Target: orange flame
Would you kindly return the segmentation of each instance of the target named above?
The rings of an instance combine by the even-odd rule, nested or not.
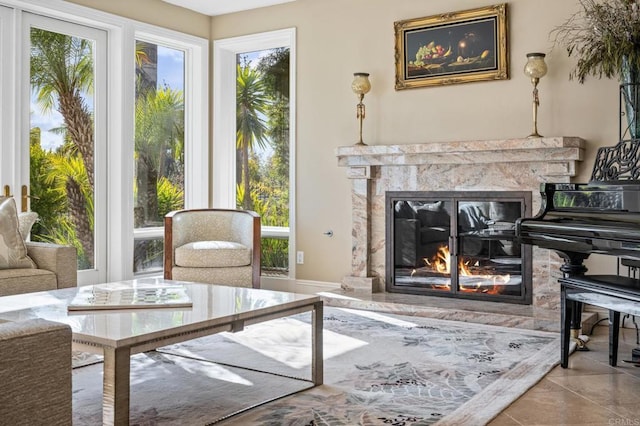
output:
[[[458,272],[460,277],[474,277],[473,283],[465,284],[460,279],[459,287],[461,291],[472,292],[476,292],[479,290],[484,293],[491,294],[500,294],[501,287],[510,281],[510,274],[500,275],[494,275],[474,274],[471,269],[472,266],[480,266],[478,261],[471,265],[471,261],[461,258],[458,263]],[[434,257],[430,260],[425,257],[424,262],[436,272],[444,274],[451,274],[451,255],[448,246],[441,246]]]

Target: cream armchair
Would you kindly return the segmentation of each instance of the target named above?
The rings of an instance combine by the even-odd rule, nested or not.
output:
[[[252,211],[242,210],[210,209],[195,209],[170,212],[165,216],[164,231],[164,278],[168,279],[225,285],[260,288],[261,227],[259,215]]]

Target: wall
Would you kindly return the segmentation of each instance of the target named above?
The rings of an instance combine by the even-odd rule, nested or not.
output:
[[[297,249],[305,251],[305,265],[297,265],[297,279],[338,282],[350,272],[351,246],[351,213],[350,184],[343,169],[337,167],[335,147],[354,144],[359,136],[355,114],[356,98],[350,88],[353,71],[370,72],[373,88],[365,99],[367,114],[364,124],[364,141],[372,145],[523,137],[531,132],[531,84],[522,72],[528,52],[540,51],[546,53],[549,72],[540,82],[539,132],[546,136],[579,136],[587,141],[586,156],[576,181],[588,181],[597,146],[614,144],[618,137],[618,82],[611,80],[588,79],[583,86],[567,78],[574,62],[561,48],[554,48],[548,33],[577,10],[578,0],[512,0],[508,2],[509,20],[510,80],[484,82],[398,91],[394,91],[394,21],[491,5],[485,0],[302,0],[270,7],[210,18],[157,0],[71,0],[78,4],[213,40],[291,27],[297,27],[297,115]],[[604,258],[589,265],[592,272],[610,267],[610,259]],[[322,234],[328,229],[335,231],[332,239]]]
[[[586,158],[579,170],[578,182],[588,180],[597,146],[614,144],[618,137],[618,82],[610,80],[588,79],[583,86],[567,77],[574,62],[561,47],[554,48],[548,33],[577,10],[577,0],[513,0],[508,2],[509,23],[510,80],[394,91],[394,21],[491,5],[485,0],[298,0],[291,3],[212,18],[211,39],[218,39],[290,27],[297,27],[298,130],[297,141],[297,249],[305,251],[305,265],[298,265],[297,274],[298,279],[338,282],[350,271],[351,234],[350,185],[343,169],[337,167],[335,148],[357,142],[358,130],[355,116],[356,98],[350,88],[353,71],[369,72],[373,90],[365,97],[367,116],[364,123],[364,142],[375,145],[523,137],[531,132],[531,82],[522,74],[527,52],[547,52],[548,74],[540,82],[539,132],[546,136],[579,136],[587,141]],[[332,239],[322,235],[327,228],[335,231]]]
[[[211,17],[158,0],[68,0],[68,2],[82,5],[90,8],[95,9],[136,20],[142,22],[170,29],[192,35],[208,39],[210,30],[211,21]]]

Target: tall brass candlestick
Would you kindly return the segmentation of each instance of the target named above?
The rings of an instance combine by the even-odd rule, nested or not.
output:
[[[354,73],[354,79],[352,83],[352,89],[354,93],[358,96],[359,102],[357,105],[357,114],[356,116],[359,121],[359,140],[355,145],[366,145],[363,141],[362,133],[363,125],[363,121],[366,115],[365,111],[365,106],[363,103],[364,95],[370,91],[371,85],[368,78],[370,74],[366,73],[362,73]]]
[[[524,69],[524,74],[530,78],[533,86],[533,102],[532,106],[533,110],[533,128],[532,133],[527,137],[541,137],[537,129],[538,106],[540,105],[537,84],[538,86],[539,81],[547,72],[547,66],[544,60],[546,55],[543,53],[529,53],[526,55],[528,59]]]

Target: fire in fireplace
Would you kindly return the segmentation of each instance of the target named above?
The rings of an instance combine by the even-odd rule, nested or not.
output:
[[[531,196],[529,192],[502,191],[496,192],[464,192],[460,191],[434,192],[402,192],[386,192],[386,276],[386,288],[388,292],[431,295],[489,300],[526,304],[531,304],[531,248],[514,242],[514,226],[516,219],[530,214]]]

